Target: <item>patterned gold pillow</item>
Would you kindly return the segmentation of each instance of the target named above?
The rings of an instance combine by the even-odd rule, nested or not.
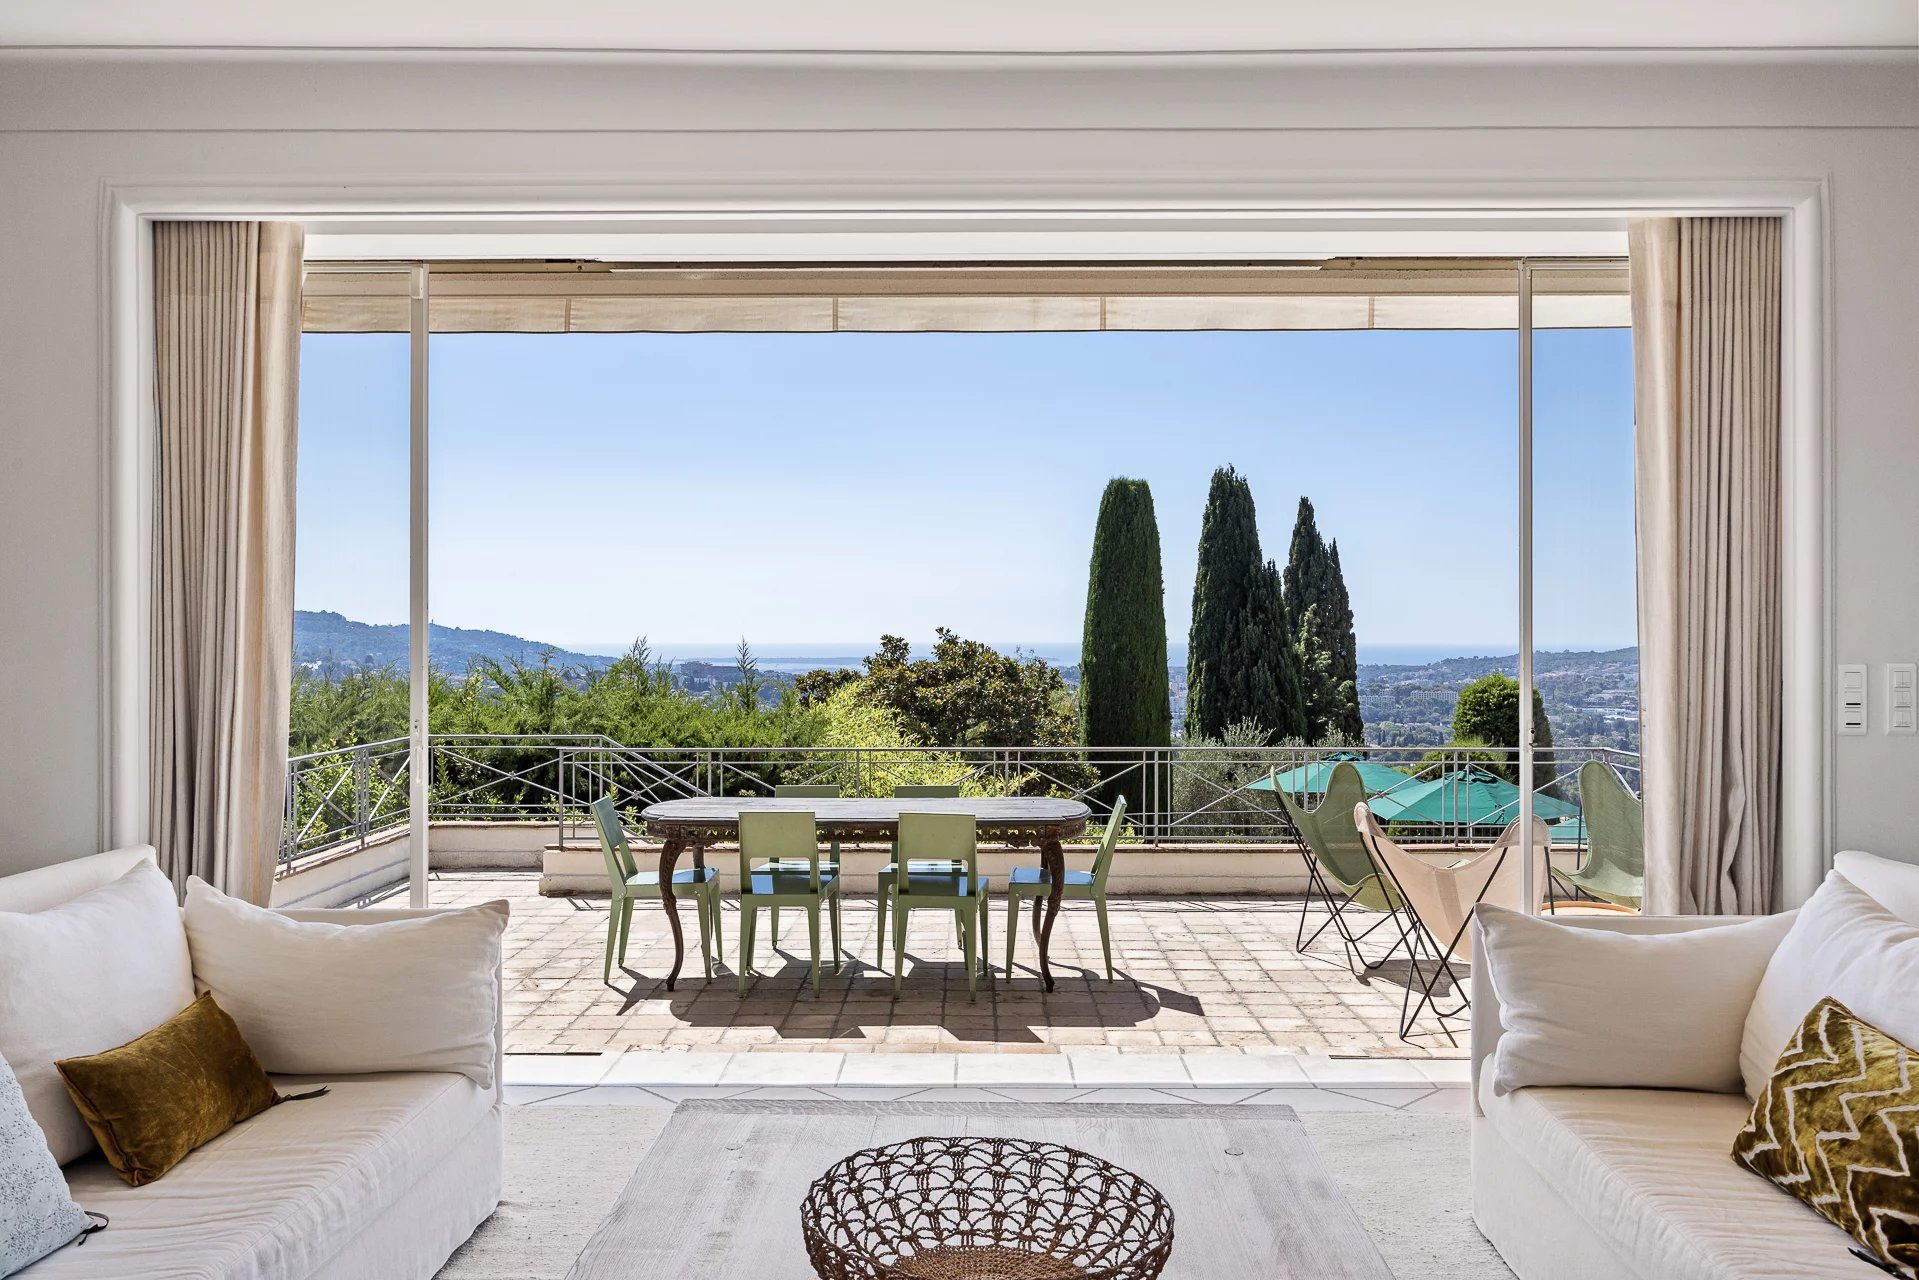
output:
[[[1735,1140],[1732,1157],[1847,1231],[1864,1247],[1860,1252],[1896,1275],[1919,1280],[1919,1077],[1919,1055],[1858,1018],[1839,1002],[1828,997],[1812,1008],[1783,1052],[1745,1127]]]

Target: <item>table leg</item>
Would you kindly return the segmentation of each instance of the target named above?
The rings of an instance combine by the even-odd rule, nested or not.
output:
[[[671,969],[665,981],[665,990],[672,991],[684,961],[684,943],[681,923],[678,916],[673,885],[673,873],[680,854],[688,843],[683,836],[669,835],[663,843],[659,864],[659,879],[660,899],[668,921],[674,944],[674,957]],[[696,865],[703,861],[703,850],[695,848]]]
[[[1046,902],[1044,921],[1038,932],[1039,966],[1045,992],[1052,992],[1055,986],[1051,973],[1048,955],[1055,919],[1060,910],[1063,894],[1065,867],[1062,844],[1057,838],[1047,838],[1041,842],[1039,849],[1042,866],[1051,886]]]

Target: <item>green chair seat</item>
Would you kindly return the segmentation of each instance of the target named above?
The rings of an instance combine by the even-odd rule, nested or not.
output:
[[[915,873],[909,870],[907,880],[900,892],[912,894],[938,894],[960,898],[983,895],[988,891],[989,878],[984,876],[969,876],[963,871],[957,874],[941,872]]]
[[[1050,885],[1051,881],[1044,868],[1027,866],[1014,868],[1009,878],[1009,883],[1019,885]],[[1094,873],[1067,869],[1062,884],[1067,891],[1077,888],[1091,889],[1095,882]]]
[[[809,871],[805,869],[767,872],[756,871],[750,875],[750,892],[754,895],[788,895],[811,894],[812,884]],[[821,891],[831,891],[837,878],[822,867],[819,880]]]
[[[671,882],[676,886],[687,885],[703,885],[718,880],[717,868],[681,868],[674,871]],[[657,890],[660,881],[657,871],[641,871],[627,878],[626,883],[629,888],[652,888]]]
[[[609,879],[610,900],[608,929],[603,968],[603,982],[610,982],[610,971],[616,961],[624,968],[632,910],[635,901],[662,897],[658,872],[638,870],[612,797],[603,797],[590,805]],[[675,869],[671,883],[677,888],[684,885],[691,891],[698,913],[702,957],[706,978],[712,979],[714,957],[721,949],[721,904],[719,876],[715,868],[688,867]]]
[[[1067,870],[1060,886],[1062,899],[1094,902],[1108,981],[1114,977],[1106,901],[1106,882],[1127,808],[1126,797],[1120,796],[1115,800],[1090,872]],[[1026,866],[1013,869],[1007,886],[1006,967],[1010,976],[1012,970],[1020,904],[1031,899],[1034,937],[1037,945],[1045,902],[1050,899],[1053,883],[1043,867]]]

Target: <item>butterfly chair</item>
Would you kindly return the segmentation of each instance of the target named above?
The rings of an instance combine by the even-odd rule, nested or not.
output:
[[[986,965],[988,878],[977,875],[977,832],[975,816],[965,813],[901,813],[899,819],[897,851],[906,873],[896,874],[890,892],[893,901],[894,997],[900,996],[909,912],[920,909],[949,910],[956,916],[968,980],[969,999],[976,999],[979,970]],[[923,873],[915,870],[916,861],[949,864],[957,870]]]
[[[1587,837],[1588,854],[1577,869],[1553,871],[1553,877],[1574,892],[1629,910],[1639,910],[1643,895],[1644,869],[1643,807],[1609,765],[1597,760],[1588,760],[1578,772],[1582,814]]]
[[[817,843],[815,815],[809,812],[747,810],[740,813],[739,832],[741,932],[739,991],[743,997],[753,966],[757,912],[760,908],[801,907],[808,913],[811,956],[811,981],[816,1000],[820,993],[820,909],[823,902],[830,910],[834,973],[840,972],[841,937],[840,880],[837,872],[825,870]],[[768,860],[757,870],[750,863],[757,856]]]
[[[616,959],[623,968],[634,901],[660,898],[658,871],[638,871],[612,798],[604,797],[591,804],[609,879],[611,902],[602,982],[610,982],[610,973]],[[711,980],[715,955],[720,949],[720,882],[716,868],[677,868],[672,875],[676,893],[683,889],[694,897],[697,909],[705,976]]]
[[[1094,903],[1105,962],[1107,980],[1114,978],[1106,904],[1106,882],[1126,811],[1126,797],[1120,796],[1115,801],[1090,872],[1066,870],[1062,891],[1062,900],[1090,900]],[[1032,928],[1036,945],[1040,935],[1045,901],[1050,897],[1051,883],[1042,867],[1025,866],[1012,869],[1008,884],[1006,926],[1006,969],[1009,976],[1012,972],[1019,911],[1023,900],[1033,900]]]
[[[894,877],[897,869],[898,843],[896,839],[892,845],[892,859],[877,873],[878,935],[877,954],[883,969],[888,948],[887,929],[888,905]],[[893,793],[894,799],[956,799],[960,797],[960,786],[956,784],[897,784]],[[958,874],[959,866],[953,862],[917,860],[910,867],[913,874]]]
[[[1303,841],[1309,884],[1296,937],[1296,950],[1305,951],[1331,926],[1344,944],[1350,969],[1357,975],[1379,968],[1407,944],[1408,927],[1400,918],[1401,899],[1376,867],[1353,821],[1354,809],[1368,798],[1361,774],[1351,761],[1340,761],[1330,772],[1322,801],[1316,809],[1307,810],[1276,784],[1274,790],[1287,816]],[[1378,960],[1367,962],[1357,944],[1388,923],[1399,931],[1396,940]],[[1324,902],[1330,915],[1309,937],[1304,933],[1315,896]],[[1353,907],[1384,914],[1367,924],[1347,914]]]
[[[1522,903],[1521,823],[1515,818],[1488,849],[1447,867],[1434,867],[1388,838],[1368,806],[1361,802],[1353,811],[1354,824],[1381,874],[1404,904],[1409,918],[1412,970],[1402,1003],[1400,1037],[1406,1040],[1421,1013],[1430,1009],[1446,1031],[1446,1020],[1467,1011],[1471,1000],[1455,967],[1472,965],[1470,925],[1474,907],[1481,901],[1536,913],[1546,887],[1546,855],[1551,838],[1542,820],[1533,819],[1533,847],[1538,870],[1531,904]],[[1450,1009],[1442,1009],[1435,994],[1443,975],[1462,1002]],[[1412,999],[1415,985],[1420,989],[1417,1003]]]

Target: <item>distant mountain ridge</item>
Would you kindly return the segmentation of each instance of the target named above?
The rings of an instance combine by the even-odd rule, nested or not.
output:
[[[294,616],[294,664],[330,673],[364,669],[378,670],[390,666],[403,669],[408,665],[409,627],[405,624],[370,624],[351,620],[336,612],[296,610]],[[548,652],[556,664],[600,670],[615,661],[609,656],[578,653],[498,631],[458,628],[431,623],[428,636],[431,665],[438,670],[463,673],[476,658],[535,663]]]

